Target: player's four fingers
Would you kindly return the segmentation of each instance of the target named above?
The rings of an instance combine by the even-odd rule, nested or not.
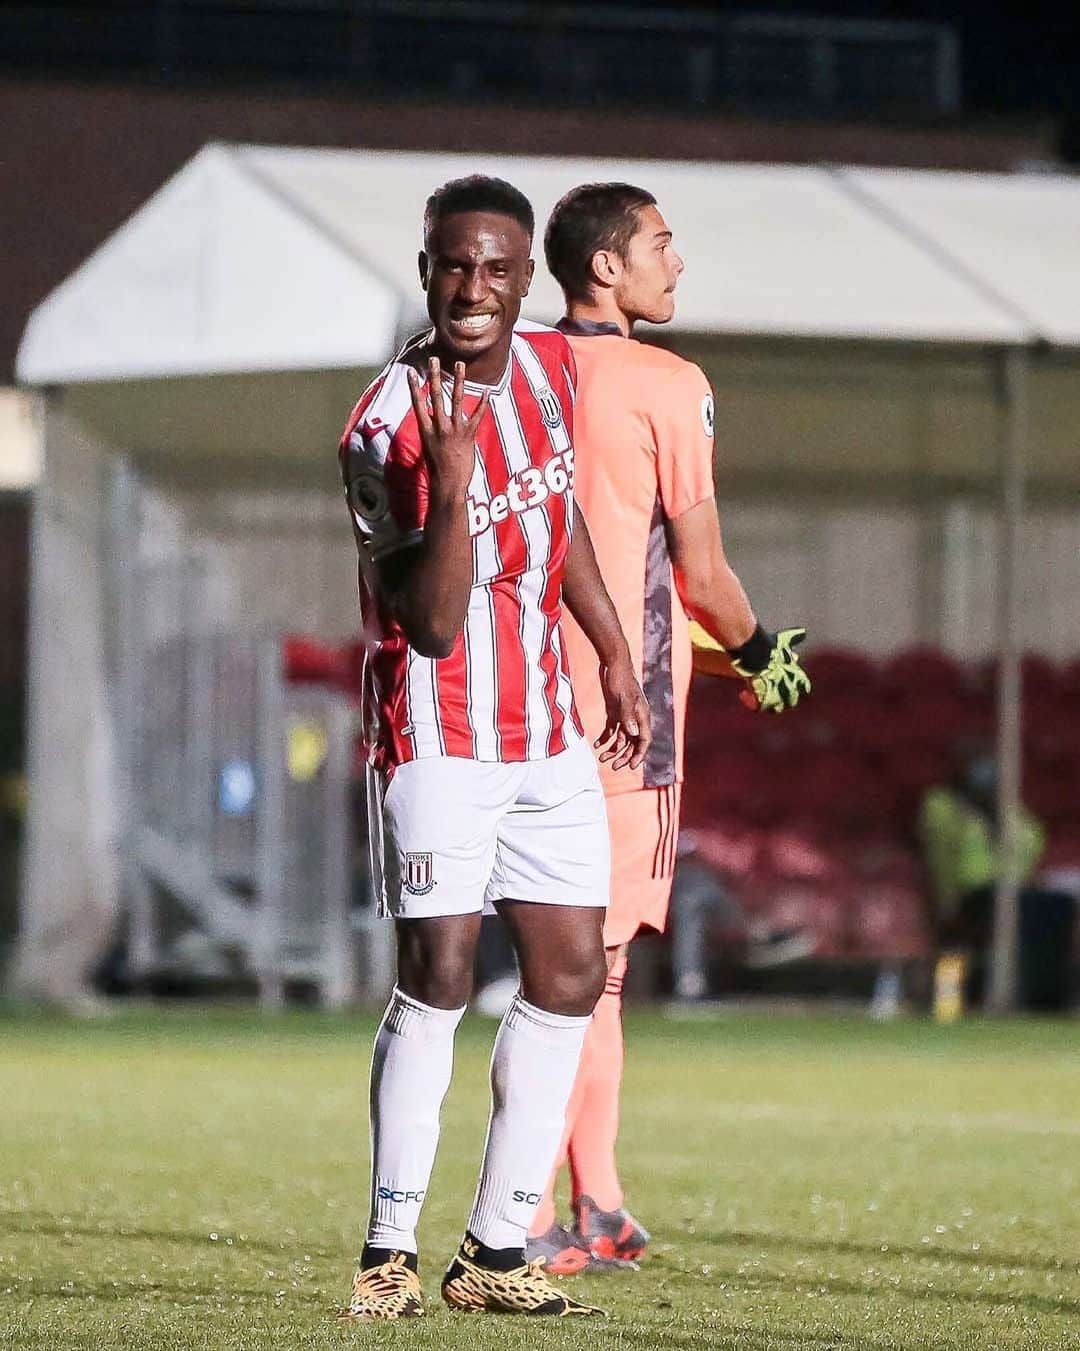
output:
[[[624,707],[619,719],[620,741],[618,753],[612,765],[612,769],[621,769],[629,765],[633,768],[637,768],[645,754],[651,737],[648,707],[643,698],[635,699],[629,708]]]
[[[410,367],[408,371],[408,383],[413,410],[422,436],[432,430],[432,422],[428,400],[424,393],[420,373],[415,369]]]
[[[642,692],[636,700],[635,714],[641,729],[641,734],[646,737],[648,744],[652,738],[651,723],[651,708]]]
[[[464,363],[458,360],[454,365],[454,374],[451,403],[451,416],[453,424],[456,428],[460,423],[464,393],[465,371]]]
[[[435,425],[441,429],[446,425],[446,414],[443,391],[441,364],[438,357],[429,358],[428,371],[431,400]]]
[[[633,738],[633,753],[629,761],[631,769],[637,769],[644,759],[652,740],[650,709],[643,696],[637,703],[636,716],[637,731]]]
[[[635,741],[629,737],[624,729],[620,729],[620,735],[615,748],[611,754],[611,767],[613,771],[618,771],[626,767],[630,760],[635,748]]]
[[[638,741],[636,736],[627,736],[619,756],[613,765],[613,769],[619,770],[628,766],[636,768],[640,761],[637,752]]]
[[[601,733],[593,743],[594,749],[599,750],[606,747],[616,735],[618,726],[609,720]]]
[[[625,732],[620,722],[610,720],[596,746],[602,751],[599,757],[600,762],[605,764],[615,760],[622,750],[626,741]]]
[[[651,741],[651,735],[647,727],[640,727],[637,731],[631,734],[629,739],[627,763],[631,769],[636,769],[640,766],[644,759]]]

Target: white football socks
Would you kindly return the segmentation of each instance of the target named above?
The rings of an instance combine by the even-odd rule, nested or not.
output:
[[[479,1183],[467,1229],[480,1242],[492,1248],[523,1248],[529,1228],[548,1181],[564,1130],[565,1114],[591,1016],[565,1016],[545,1011],[528,1003],[519,993],[509,1006],[497,1033],[491,1061],[492,1108]]]
[[[440,1110],[452,1076],[454,1036],[465,1009],[443,1010],[422,1003],[394,989],[375,1039],[370,1079],[371,1204],[367,1242],[369,1246],[417,1253],[416,1228],[432,1170],[440,1132]]]

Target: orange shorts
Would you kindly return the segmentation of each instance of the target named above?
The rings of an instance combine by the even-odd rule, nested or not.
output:
[[[666,927],[678,835],[681,785],[676,784],[656,789],[645,789],[609,796],[606,800],[611,846],[611,896],[604,926],[604,944],[611,948],[630,941],[642,927],[662,932]]]

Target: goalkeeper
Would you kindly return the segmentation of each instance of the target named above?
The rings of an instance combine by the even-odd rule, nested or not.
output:
[[[546,1258],[551,1272],[565,1275],[591,1266],[632,1265],[645,1249],[649,1235],[626,1210],[615,1159],[622,1058],[621,992],[628,944],[640,929],[665,929],[676,852],[685,714],[692,665],[742,680],[744,703],[769,714],[793,707],[810,688],[795,651],[802,629],[769,633],[759,624],[723,549],[713,486],[713,396],[702,370],[671,352],[631,339],[634,322],[666,323],[673,317],[675,284],[684,267],[652,194],[625,184],[601,184],[573,189],[555,207],[545,235],[546,262],[566,295],[566,316],[559,326],[571,341],[579,376],[575,420],[576,492],[652,712],[653,742],[641,768],[614,776],[601,765],[612,843],[612,889],[604,936],[609,966],[608,985],[595,1010],[568,1113],[565,1158],[569,1160],[574,1217],[571,1226],[558,1224],[550,1186],[534,1225],[527,1255]],[[595,654],[575,624],[563,627],[577,704],[588,734],[595,739],[605,720]],[[697,647],[692,649],[689,617],[696,621]]]

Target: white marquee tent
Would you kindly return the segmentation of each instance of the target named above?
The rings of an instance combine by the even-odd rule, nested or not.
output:
[[[507,158],[214,146],[201,152],[32,314],[20,354],[19,378],[32,385],[231,372],[313,370],[382,364],[398,333],[424,320],[415,272],[418,220],[430,187],[456,174],[481,170],[511,177],[531,197],[541,222],[563,190],[582,180],[621,178],[648,183],[678,228],[678,246],[692,266],[693,284],[684,286],[674,327],[683,332],[975,343],[1078,342],[1080,329],[1075,261],[1080,229],[1080,187],[1068,179],[841,169]],[[557,318],[561,297],[542,269],[528,309],[535,318]]]
[[[279,473],[303,482],[312,465],[325,466],[348,404],[364,380],[424,318],[415,272],[422,204],[432,187],[460,173],[487,172],[509,178],[531,197],[541,224],[560,193],[582,181],[628,179],[655,191],[687,264],[672,337],[721,380],[726,366],[773,372],[765,397],[719,399],[731,412],[730,441],[751,443],[733,469],[770,484],[785,470],[793,499],[819,468],[813,454],[787,460],[770,442],[768,418],[783,409],[794,349],[829,353],[830,401],[809,407],[800,438],[848,406],[860,424],[849,434],[827,433],[817,456],[832,472],[884,483],[897,471],[999,483],[1007,510],[1001,548],[1002,792],[1011,801],[1019,790],[1018,674],[1019,568],[1025,470],[1076,504],[1080,482],[1080,316],[1080,182],[1059,175],[1007,176],[899,171],[307,150],[211,145],[194,158],[32,314],[19,355],[18,378],[47,392],[45,477],[37,518],[32,618],[31,815],[23,934],[31,949],[56,922],[56,898],[77,897],[81,867],[111,896],[117,885],[105,857],[123,811],[94,789],[110,759],[109,556],[109,466],[124,462],[180,493],[210,479]],[[914,354],[926,388],[939,368],[957,383],[948,401],[914,398],[900,419],[889,401],[895,378],[874,352]],[[1002,888],[997,1003],[1011,999],[1015,887]],[[550,321],[561,311],[558,293],[540,266],[526,314]],[[920,424],[901,454],[891,439],[904,418]],[[84,702],[65,715],[73,682]]]

